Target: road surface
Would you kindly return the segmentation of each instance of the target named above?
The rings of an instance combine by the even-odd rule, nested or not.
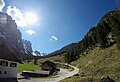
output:
[[[55,78],[51,77],[53,78],[46,77],[48,78],[41,78],[28,80],[21,80],[18,82],[58,82],[64,79],[69,77],[74,76],[74,75],[79,73],[79,69],[78,68],[71,65],[68,66],[70,66],[75,69],[72,71],[68,71],[70,70],[60,68],[60,71]]]

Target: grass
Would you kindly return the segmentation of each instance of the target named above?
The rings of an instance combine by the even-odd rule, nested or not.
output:
[[[30,71],[35,70],[41,68],[37,65],[36,65],[24,63],[25,64],[19,64],[19,67],[18,72],[20,73],[25,70],[28,71]]]
[[[100,49],[99,47],[95,47],[94,49],[89,51],[88,54],[81,57],[79,57],[81,58],[71,63],[73,65],[79,68],[80,70],[81,76],[74,76],[70,78],[68,78],[60,82],[100,82],[100,80],[103,75],[107,75],[111,77],[109,78],[111,78],[117,82],[120,82],[120,51],[117,50],[116,45],[114,45],[105,49]]]

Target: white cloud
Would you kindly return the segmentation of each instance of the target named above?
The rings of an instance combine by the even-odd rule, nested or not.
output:
[[[5,5],[5,4],[4,0],[0,0],[0,12],[1,12]]]
[[[36,32],[32,30],[27,30],[26,33],[28,33],[30,35],[36,34]]]
[[[54,40],[57,41],[59,39],[55,36],[51,36],[50,41]]]
[[[27,26],[27,22],[25,21],[23,13],[22,14],[21,10],[18,9],[18,8],[10,6],[8,6],[7,9],[6,13],[12,17],[14,21],[15,19],[16,23],[19,27],[23,27]]]

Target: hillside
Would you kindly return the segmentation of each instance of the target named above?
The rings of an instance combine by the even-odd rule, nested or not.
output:
[[[111,78],[117,82],[120,82],[120,51],[117,50],[116,45],[114,45],[110,47],[105,49],[101,49],[98,47],[94,48],[94,49],[89,51],[87,55],[84,55],[80,57],[81,58],[71,63],[73,65],[79,68],[80,70],[80,74],[81,74],[80,76],[76,76],[66,79],[60,82],[99,82],[101,78],[103,75],[107,75],[111,77]],[[93,81],[90,81],[91,80]]]
[[[96,26],[91,27],[91,28],[87,33],[82,40],[75,43],[70,43],[72,44],[67,45],[59,50],[55,51],[54,52],[49,54],[51,56],[58,55],[62,53],[70,52],[73,51],[71,52],[76,52],[78,54],[85,53],[83,52],[90,48],[95,46],[96,44],[100,44],[97,46],[100,46],[102,48],[106,48],[112,45],[116,42],[117,44],[118,49],[120,48],[119,43],[120,45],[119,41],[120,42],[119,38],[120,36],[119,37],[120,31],[119,27],[120,25],[120,6],[117,7],[113,10],[109,12],[105,15],[104,15]]]
[[[119,82],[120,80],[120,6],[119,6],[114,9],[114,10],[109,12],[101,18],[101,19],[98,24],[90,29],[87,33],[82,40],[75,43],[70,44],[62,48],[61,49],[49,54],[49,55],[54,57],[46,58],[54,61],[56,60],[69,63],[79,68],[80,70],[80,76],[74,76],[70,78],[66,79],[60,82],[99,82],[102,76],[108,75],[111,78],[117,82]],[[61,56],[60,54],[64,54],[63,53],[65,54]],[[63,60],[64,57],[64,61]]]

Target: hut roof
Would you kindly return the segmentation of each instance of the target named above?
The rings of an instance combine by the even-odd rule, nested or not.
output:
[[[48,60],[44,62],[43,61],[42,65],[45,64],[46,64],[50,66],[55,66],[56,64],[51,61]]]

